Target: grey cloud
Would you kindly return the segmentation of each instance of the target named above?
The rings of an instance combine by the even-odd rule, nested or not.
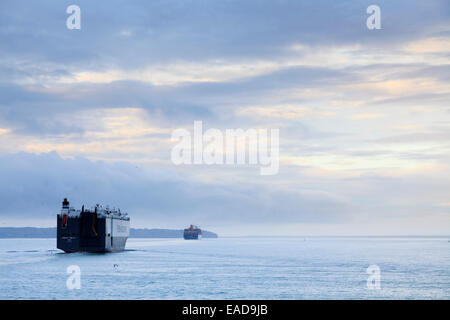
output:
[[[238,57],[267,57],[278,55],[289,45],[300,42],[311,45],[362,44],[369,46],[386,46],[423,37],[440,31],[440,27],[448,21],[448,2],[444,0],[431,2],[413,1],[377,1],[382,10],[383,31],[370,33],[365,26],[366,9],[372,2],[367,0],[355,1],[244,1],[136,1],[130,2],[117,0],[104,3],[80,0],[76,3],[82,8],[82,29],[78,31],[68,31],[65,26],[67,15],[64,9],[73,2],[67,1],[2,1],[0,13],[1,41],[9,44],[0,48],[2,55],[30,59],[36,61],[50,61],[70,63],[75,67],[89,66],[97,70],[107,66],[137,67],[143,64],[173,60],[197,60]],[[119,35],[124,30],[129,31],[129,36]]]
[[[19,219],[34,217],[50,218],[58,212],[61,198],[68,197],[77,206],[101,203],[119,206],[131,212],[134,217],[151,223],[157,221],[185,222],[194,220],[203,222],[216,223],[246,224],[257,221],[261,223],[280,222],[338,222],[348,220],[351,216],[350,211],[351,205],[325,192],[308,189],[274,188],[269,185],[205,183],[179,178],[168,169],[155,168],[151,170],[145,170],[128,163],[116,163],[94,162],[82,158],[62,159],[53,151],[52,153],[38,155],[23,153],[0,156],[0,175],[2,179],[0,183],[0,214]]]
[[[446,93],[423,93],[417,94],[408,92],[407,94],[400,96],[392,97],[381,99],[373,100],[366,103],[369,105],[403,105],[407,104],[412,105],[423,105],[428,106],[436,104],[447,104],[450,99],[450,94]]]
[[[136,81],[118,81],[107,84],[85,83],[50,87],[22,85],[28,77],[38,81],[67,76],[79,71],[94,71],[114,69],[137,70],[147,65],[189,61],[204,62],[210,60],[243,61],[279,59],[297,54],[286,50],[287,46],[298,43],[319,49],[361,44],[365,51],[372,48],[386,52],[405,43],[440,34],[449,23],[449,1],[378,1],[382,11],[382,31],[368,31],[365,25],[366,8],[373,1],[161,1],[111,1],[107,3],[77,0],[82,10],[82,30],[67,31],[65,9],[72,1],[41,1],[5,0],[0,2],[0,126],[37,139],[46,135],[58,138],[58,134],[83,133],[84,127],[75,121],[59,122],[60,117],[70,118],[79,111],[102,108],[144,108],[161,127],[191,124],[193,120],[204,119],[212,126],[243,127],[268,121],[234,116],[236,110],[244,106],[312,102],[310,107],[321,106],[321,98],[298,98],[285,95],[295,89],[313,88],[327,95],[330,85],[338,97],[367,100],[368,92],[363,89],[354,91],[336,86],[359,83],[365,70],[376,73],[392,67],[389,78],[428,77],[448,82],[448,66],[377,65],[339,69],[292,67],[267,74],[216,83],[185,83],[174,86],[156,86]],[[141,169],[130,163],[93,162],[82,158],[62,159],[55,153],[38,155],[22,153],[0,156],[0,214],[20,219],[35,216],[53,218],[63,197],[68,196],[76,206],[100,202],[120,206],[151,225],[159,220],[177,223],[212,221],[231,224],[317,222],[344,222],[368,212],[376,216],[416,210],[425,214],[446,197],[449,181],[440,171],[437,177],[422,176],[402,179],[376,175],[369,175],[348,179],[303,175],[299,166],[280,168],[280,175],[273,179],[248,178],[219,183],[221,174],[208,176],[220,178],[209,182],[198,181],[202,168],[187,168],[176,175],[170,166],[154,165],[152,170]],[[332,131],[348,131],[348,142],[361,144],[349,138],[359,134],[350,128],[297,120],[282,121],[289,140],[280,147],[297,155],[313,155],[330,153],[352,157],[368,157],[383,154],[383,150],[350,152],[326,139],[347,136]],[[411,94],[377,101],[375,105],[436,104],[448,105],[449,94]],[[371,143],[449,141],[448,131],[435,131],[388,137]],[[302,147],[297,142],[312,138],[323,139]],[[418,159],[421,155],[405,152],[396,156]],[[145,155],[138,153],[132,155],[142,160]]]
[[[372,140],[369,142],[384,143],[408,143],[412,144],[426,142],[446,142],[450,141],[450,129],[435,129],[430,131],[424,132],[416,132],[404,134],[390,136]]]
[[[359,78],[349,73],[320,68],[296,67],[285,69],[265,75],[249,77],[237,80],[217,83],[189,83],[173,86],[154,86],[150,84],[137,81],[117,81],[105,84],[97,84],[87,83],[67,85],[54,92],[46,90],[43,86],[33,88],[11,84],[0,84],[0,119],[12,126],[19,133],[57,133],[65,130],[66,133],[77,133],[82,132],[82,128],[76,123],[69,125],[51,119],[56,117],[71,117],[74,113],[87,109],[110,108],[142,108],[148,111],[151,116],[157,119],[162,123],[173,125],[190,123],[198,119],[208,120],[212,123],[217,124],[226,120],[229,125],[237,124],[237,119],[233,118],[233,110],[252,103],[260,103],[262,97],[278,96],[276,91],[297,88],[315,88],[337,83],[342,84],[355,81]],[[217,109],[229,104],[229,109],[224,113],[223,109]],[[285,103],[293,101],[288,98],[283,98]]]
[[[406,71],[398,75],[398,78],[411,78],[420,77],[436,79],[436,80],[444,82],[450,82],[450,65],[438,65],[436,66],[423,66],[417,70],[413,71]]]

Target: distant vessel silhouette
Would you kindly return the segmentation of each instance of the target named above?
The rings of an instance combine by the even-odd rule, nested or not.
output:
[[[197,240],[201,239],[202,235],[202,232],[200,228],[194,225],[190,225],[190,227],[186,229],[184,229],[184,235],[183,235],[185,240]]]

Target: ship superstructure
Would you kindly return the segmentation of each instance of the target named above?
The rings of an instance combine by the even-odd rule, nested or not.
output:
[[[65,198],[62,204],[61,213],[57,215],[57,248],[67,252],[111,252],[124,250],[129,233],[130,227],[130,219],[127,213],[123,213],[118,209],[110,209],[108,206],[104,207],[98,204],[93,208],[86,210],[83,205],[82,210],[76,210],[70,206],[69,201]]]
[[[184,239],[187,240],[196,240],[201,239],[202,235],[202,231],[201,230],[198,226],[192,225],[190,225],[190,227],[186,229],[184,229]]]

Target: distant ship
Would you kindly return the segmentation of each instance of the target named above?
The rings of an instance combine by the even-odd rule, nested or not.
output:
[[[200,228],[196,226],[192,225],[190,225],[190,227],[186,229],[184,229],[184,239],[187,240],[196,240],[201,239],[202,235],[202,232]]]
[[[110,252],[123,251],[129,234],[130,226],[130,219],[127,213],[123,213],[119,210],[104,208],[97,204],[93,209],[85,210],[84,205],[81,210],[76,210],[69,206],[69,202],[66,197],[62,204],[62,208],[61,213],[57,215],[57,248],[69,253],[74,252]]]

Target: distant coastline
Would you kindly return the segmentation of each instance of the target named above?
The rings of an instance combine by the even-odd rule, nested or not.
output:
[[[46,228],[24,227],[0,227],[0,238],[56,238],[56,228]],[[137,229],[131,228],[129,238],[183,238],[183,229]],[[203,238],[218,238],[217,234],[213,232],[202,230],[202,234]]]

